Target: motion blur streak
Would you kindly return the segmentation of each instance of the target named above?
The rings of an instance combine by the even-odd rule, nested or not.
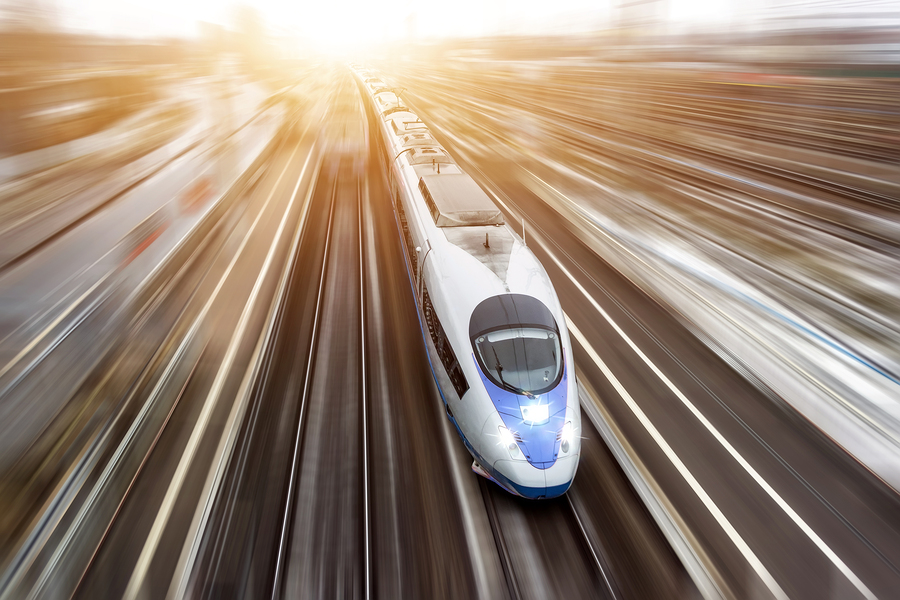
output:
[[[207,425],[214,401],[218,399],[226,377],[231,368],[237,352],[237,346],[244,334],[262,284],[267,274],[280,239],[284,231],[287,219],[296,198],[296,193],[310,159],[309,155],[301,170],[286,210],[276,230],[274,239],[249,296],[229,344],[228,349],[204,404],[203,408],[179,463],[154,524],[125,592],[125,598],[131,598],[136,596],[145,576],[150,558],[155,551],[162,528],[168,519],[174,499],[181,487],[189,464],[193,459],[200,439]],[[201,313],[201,319],[205,316],[257,225],[264,211],[269,204],[297,149],[289,157],[285,168],[279,175],[259,214],[253,222],[221,279]]]
[[[0,600],[125,598],[147,600],[271,598],[542,600],[546,598],[863,599],[898,597],[900,574],[900,7],[888,0],[836,0],[755,2],[686,0],[411,3],[399,0],[304,3],[255,0],[242,4],[165,0],[0,2]],[[539,289],[556,327],[522,293]],[[549,411],[562,380],[572,405]],[[561,456],[570,463],[564,481],[552,473]]]

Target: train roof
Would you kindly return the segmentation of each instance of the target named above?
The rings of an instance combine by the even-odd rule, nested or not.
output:
[[[418,131],[427,131],[427,125],[416,117],[416,120],[403,120],[403,114],[396,113],[391,117],[389,117],[394,134],[398,136],[401,136],[407,133]]]
[[[409,146],[406,150],[408,162],[412,165],[433,165],[439,163],[443,165],[456,163],[442,147],[435,145],[430,146]]]
[[[429,131],[425,130],[426,131],[416,131],[401,136],[401,142],[404,147],[418,146],[440,146],[437,141]]]
[[[383,109],[389,109],[397,105],[398,101],[392,93],[386,92],[381,93],[374,96],[375,100],[379,105]]]
[[[420,178],[419,187],[438,227],[455,227],[497,225],[504,224],[503,215],[493,202],[470,176],[461,173],[459,174],[425,175]]]
[[[393,108],[385,110],[382,114],[383,120],[386,122],[390,120],[404,122],[420,122],[418,116],[407,107],[398,106],[395,111]]]
[[[386,120],[390,115],[399,112],[408,112],[411,116],[415,116],[408,107],[398,104],[398,105],[385,109],[381,114],[382,118]]]

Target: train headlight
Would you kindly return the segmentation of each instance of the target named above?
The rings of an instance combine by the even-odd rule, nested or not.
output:
[[[498,428],[500,439],[502,444],[505,445],[515,444],[515,439],[512,433],[504,426],[499,426]]]
[[[561,432],[561,448],[562,452],[567,453],[574,438],[574,428],[571,421],[566,422]]]
[[[526,424],[532,425],[546,422],[549,418],[549,405],[545,404],[541,405],[536,405],[520,406],[522,417]]]
[[[511,456],[515,458],[519,455],[520,451],[513,434],[504,426],[499,426],[498,428],[500,440],[502,445],[506,446]]]

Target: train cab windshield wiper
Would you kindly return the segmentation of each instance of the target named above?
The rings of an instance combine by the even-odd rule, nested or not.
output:
[[[495,363],[498,376],[502,386],[513,392],[527,396],[529,398],[534,398],[534,396],[531,392],[515,386],[505,381],[503,377],[503,367],[495,350],[497,349],[491,348],[495,358]]]

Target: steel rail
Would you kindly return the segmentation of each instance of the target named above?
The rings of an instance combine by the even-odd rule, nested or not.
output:
[[[310,392],[310,385],[313,369],[315,353],[317,347],[319,323],[322,310],[322,305],[333,225],[335,200],[337,189],[337,181],[332,188],[326,237],[316,301],[315,313],[304,377],[303,392],[301,396],[300,407],[296,429],[291,467],[281,532],[279,538],[279,546],[272,587],[272,591],[270,597],[274,600],[280,597],[281,583],[285,566],[290,525],[293,515],[295,489],[297,485],[304,419]]]
[[[129,483],[102,535],[95,547],[88,562],[80,574],[71,596],[75,596],[80,588],[86,576],[95,562],[103,545],[107,538],[133,488],[166,429],[187,388],[192,381],[197,368],[204,355],[207,345],[206,343],[197,356],[186,379],[178,393],[163,422],[156,434]]]
[[[577,511],[569,493],[565,493],[567,503],[583,537],[583,540],[592,557],[595,566],[602,577],[611,598],[616,599],[620,597],[616,593],[606,569],[600,559],[600,555],[595,548],[587,531]]]
[[[227,425],[221,436],[217,453],[218,458],[209,474],[177,567],[166,598],[183,598],[187,593],[187,588],[213,508],[215,491],[220,489],[228,463],[233,459],[234,448],[237,443],[238,429],[254,393],[265,393],[254,389],[259,381],[265,382],[269,379],[265,374],[272,369],[272,357],[269,350],[277,341],[277,335],[283,316],[285,303],[306,226],[314,185],[310,185],[305,195],[289,246],[284,269],[279,277],[277,287],[266,318],[267,325],[263,327],[240,388]],[[310,148],[295,185],[275,240],[279,239],[287,224],[301,184],[305,178],[310,161],[315,160],[310,182],[315,184],[321,163],[321,156],[314,143]],[[250,420],[254,421],[260,403],[255,403]],[[274,244],[267,259],[267,263],[274,255]],[[229,513],[233,510],[233,505],[227,498],[225,502],[230,504]],[[236,459],[243,464],[246,454]],[[304,137],[309,127],[299,137]]]
[[[363,227],[362,192],[360,188],[360,179],[357,178],[358,238],[359,246],[360,290],[360,317],[361,381],[360,385],[361,395],[361,412],[364,496],[363,501],[365,573],[364,586],[364,598],[368,600],[371,596],[371,555],[370,548],[371,544],[370,501],[370,489],[368,454],[368,423],[366,351],[366,320],[365,281]]]
[[[494,501],[491,495],[490,484],[484,479],[479,476],[479,482],[486,511],[491,530],[500,558],[500,562],[511,600],[519,600],[523,597],[515,574],[507,545],[500,526],[499,519]]]

